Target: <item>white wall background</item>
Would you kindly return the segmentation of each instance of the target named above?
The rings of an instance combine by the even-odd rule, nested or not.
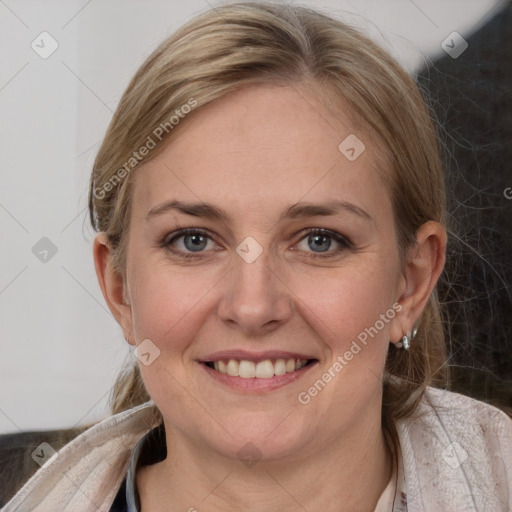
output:
[[[105,304],[95,276],[92,257],[93,233],[87,222],[87,186],[90,169],[109,120],[132,74],[160,41],[195,14],[221,3],[210,0],[148,0],[76,0],[70,1],[0,0],[0,262],[0,433],[69,427],[95,421],[107,415],[107,398],[118,370],[132,353]],[[326,0],[303,2],[361,26],[389,49],[412,72],[425,60],[442,53],[441,42],[455,30],[466,38],[500,8],[500,0]],[[39,34],[45,30],[59,43],[56,51],[44,60],[31,47],[32,40],[41,46]],[[33,246],[46,236],[58,250],[43,263],[33,252]]]

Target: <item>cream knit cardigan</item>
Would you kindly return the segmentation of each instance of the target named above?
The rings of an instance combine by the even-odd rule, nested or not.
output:
[[[408,512],[512,512],[512,420],[503,412],[482,402],[444,390],[428,388],[413,417],[398,421],[396,425],[401,452]],[[152,401],[109,418],[92,427],[67,444],[44,465],[18,492],[0,512],[108,512],[127,471],[131,452],[138,440],[157,424],[150,423]]]

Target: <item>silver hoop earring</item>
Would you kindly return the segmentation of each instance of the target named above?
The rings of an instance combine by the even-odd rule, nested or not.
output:
[[[410,341],[416,336],[417,332],[417,328],[415,326],[412,331],[408,334],[410,335],[405,335],[403,336],[401,341],[396,343],[396,347],[399,348],[403,348],[407,351],[410,347]]]
[[[399,342],[395,343],[395,346],[400,349],[403,348],[406,350],[408,350],[410,346],[409,338],[405,335],[401,338],[403,339]]]

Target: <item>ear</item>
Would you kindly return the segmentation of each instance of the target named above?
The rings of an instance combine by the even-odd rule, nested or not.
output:
[[[106,233],[102,232],[95,237],[93,245],[93,253],[95,269],[99,284],[106,302],[114,317],[121,327],[125,338],[130,344],[135,345],[133,334],[132,321],[132,311],[127,299],[128,295],[123,278],[114,271],[112,264],[112,250]]]
[[[408,250],[405,267],[400,285],[400,297],[398,301],[402,308],[390,328],[390,340],[395,343],[400,341],[404,335],[409,335],[425,306],[444,268],[447,239],[446,231],[440,223],[434,221],[430,221],[423,224],[416,233],[416,243]]]

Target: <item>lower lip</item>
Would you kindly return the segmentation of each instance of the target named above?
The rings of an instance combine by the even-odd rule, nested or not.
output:
[[[317,360],[300,369],[283,375],[267,378],[248,378],[236,377],[221,373],[209,367],[203,363],[199,363],[202,368],[213,378],[217,381],[235,390],[250,393],[258,393],[276,390],[299,379],[309,372],[312,367],[316,366]]]

